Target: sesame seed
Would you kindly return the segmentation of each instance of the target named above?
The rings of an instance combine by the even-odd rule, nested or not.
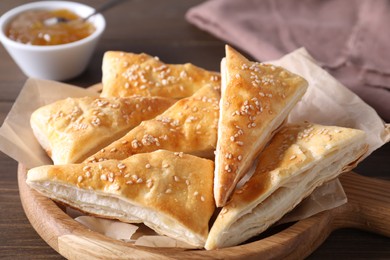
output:
[[[185,181],[187,186],[191,185],[190,184],[190,181],[188,179]]]
[[[292,155],[290,158],[290,160],[293,160],[298,157],[296,155]]]
[[[196,190],[193,195],[196,196],[199,194],[198,190],[197,192]]]
[[[82,182],[83,178],[82,176],[78,176],[77,180],[79,183]]]
[[[237,145],[242,146],[245,144],[241,141],[237,141],[237,143],[236,141]]]
[[[85,174],[87,178],[91,177],[91,172],[90,171],[86,171],[86,173]]]
[[[241,161],[242,159],[242,155],[240,155],[237,157],[238,161]]]
[[[111,149],[110,152],[116,152],[117,150],[115,147]]]
[[[137,180],[138,178],[138,176],[134,174],[132,176],[133,179]]]
[[[131,142],[131,146],[134,148],[138,148],[140,146],[138,141],[135,139]]]
[[[120,143],[125,144],[129,143],[128,142],[127,140],[124,140]]]
[[[127,89],[128,89],[130,85],[129,84],[127,81],[124,86],[126,90]]]
[[[169,164],[163,164],[162,167],[164,168],[168,168],[169,166]]]
[[[120,163],[116,166],[120,169],[122,169],[126,168],[126,165],[124,163]]]
[[[115,190],[119,190],[120,188],[120,186],[116,183],[112,185],[111,184],[110,189]]]
[[[83,167],[83,171],[87,171],[91,169],[91,166],[87,165]]]
[[[103,173],[100,177],[101,180],[106,181],[107,181],[107,175],[104,174]]]
[[[150,167],[151,169],[151,166],[148,162],[145,166],[145,168],[149,169]]]
[[[201,201],[204,202],[205,200],[204,196],[202,196],[204,195],[200,196]]]
[[[172,193],[172,191],[169,187],[165,192],[167,194]]]
[[[138,178],[136,182],[138,183],[138,184],[143,182],[143,179],[142,178]]]
[[[175,182],[179,182],[180,180],[181,179],[177,176],[173,176]]]
[[[130,180],[125,183],[127,184],[133,184],[133,182],[134,181]]]

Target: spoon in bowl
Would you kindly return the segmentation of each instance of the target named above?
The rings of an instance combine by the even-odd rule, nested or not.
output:
[[[82,21],[80,22],[85,22],[90,18],[95,15],[109,9],[110,8],[115,6],[124,0],[110,0],[95,9],[92,13],[85,17],[80,19]],[[46,19],[43,23],[47,26],[56,25],[54,24],[63,23],[67,23],[71,21],[73,21],[63,17],[51,17],[53,18]]]

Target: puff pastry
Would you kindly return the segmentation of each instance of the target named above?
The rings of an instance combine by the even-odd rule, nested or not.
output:
[[[79,209],[85,212],[103,217],[117,219],[126,222],[142,222],[159,233],[172,237],[198,247],[204,246],[208,233],[208,223],[215,208],[212,189],[214,163],[210,160],[184,154],[161,150],[151,153],[134,155],[122,161],[112,160],[91,164],[47,165],[28,170],[27,184],[46,196]]]
[[[124,135],[131,129],[139,124],[143,121],[154,117],[161,113],[173,104],[175,100],[158,97],[148,97],[134,96],[126,98],[97,98],[93,97],[73,98],[64,99],[42,107],[33,112],[30,120],[30,124],[37,139],[41,145],[52,159],[55,164],[63,164],[79,162],[85,160],[89,156]]]
[[[136,94],[147,96],[160,96],[174,98],[178,99],[190,96],[204,86],[209,85],[220,87],[220,74],[202,69],[189,63],[185,64],[165,64],[157,58],[148,55],[144,53],[138,54],[113,51],[109,51],[104,54],[102,68],[103,78],[102,76],[103,89],[101,95],[103,97],[121,97]]]
[[[287,117],[294,106],[304,94],[308,85],[305,79],[280,67],[252,62],[244,57],[230,46],[226,46],[226,56],[221,63],[221,72],[222,80],[219,124],[218,125],[218,140],[215,159],[216,165],[214,187],[214,194],[217,206],[221,207],[225,205],[238,182],[250,167],[256,157]]]
[[[337,177],[340,173],[351,170],[367,151],[364,131],[339,127],[303,123],[294,125],[285,126],[280,132],[275,135],[270,144],[260,155],[255,173],[243,187],[236,190],[231,200],[221,211],[211,229],[206,245],[206,249],[213,249],[237,245],[262,232],[296,206],[301,200],[307,196],[318,186],[325,182]]]
[[[149,152],[161,149],[192,154],[198,156],[208,158],[213,158],[217,140],[217,129],[219,110],[219,103],[220,95],[219,90],[209,86],[205,86],[192,96],[188,98],[181,99],[163,113],[155,118],[144,122],[130,131],[124,136],[87,159],[88,162],[95,162],[110,159],[124,159],[133,154]]]

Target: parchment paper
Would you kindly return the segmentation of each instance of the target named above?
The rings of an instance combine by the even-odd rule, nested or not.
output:
[[[369,145],[369,151],[366,156],[390,140],[390,125],[384,123],[374,110],[353,93],[343,86],[318,65],[305,49],[299,49],[271,63],[285,67],[291,71],[304,77],[309,83],[309,88],[302,100],[295,107],[288,118],[288,122],[309,121],[315,123],[327,125],[333,125],[363,129],[367,134],[367,141]],[[56,100],[68,97],[97,96],[95,92],[57,82],[34,79],[28,79],[15,103],[0,130],[0,150],[29,168],[52,163],[34,137],[29,124],[31,113],[40,106],[51,103]],[[137,228],[133,225],[122,223],[114,225],[112,221],[96,220],[92,217],[78,217],[76,219],[91,229],[117,239],[128,241],[137,241],[134,243],[147,246],[182,247],[191,247],[180,242],[175,241],[170,238],[158,236],[144,228]],[[341,185],[337,179],[315,190],[311,196],[303,201],[296,209],[286,216],[282,222],[298,220],[341,205],[347,201]]]

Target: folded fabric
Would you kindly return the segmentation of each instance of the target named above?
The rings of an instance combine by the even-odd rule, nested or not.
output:
[[[319,61],[322,66],[374,108],[385,121],[390,121],[390,54],[390,33],[385,33],[390,22],[390,2],[385,0],[372,1],[364,0],[349,1],[345,0],[313,0],[307,1],[257,0],[212,0],[190,9],[186,15],[187,20],[193,24],[230,43],[247,52],[259,61],[264,61],[278,58],[285,54],[303,46]]]

